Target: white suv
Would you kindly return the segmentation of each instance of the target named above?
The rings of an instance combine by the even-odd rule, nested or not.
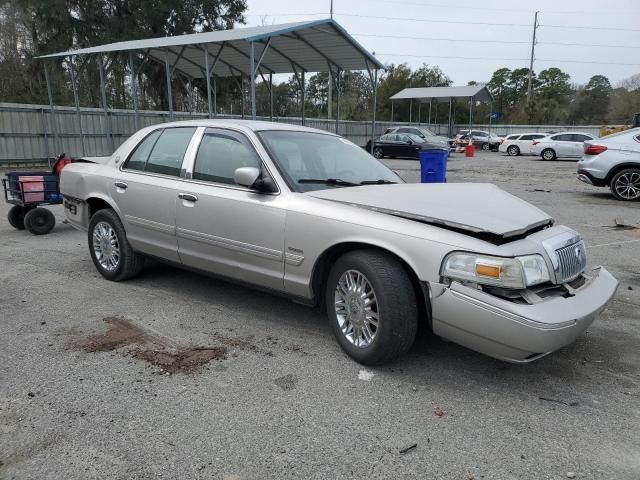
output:
[[[548,133],[520,133],[509,135],[504,139],[498,148],[499,152],[506,153],[511,156],[526,155],[531,154],[531,150],[533,145],[533,141],[541,139],[549,135]]]
[[[534,141],[531,151],[532,154],[541,156],[542,160],[554,160],[559,157],[564,158],[580,158],[583,154],[583,146],[585,141],[593,140],[598,137],[593,135],[581,132],[559,132]]]
[[[595,141],[587,141],[584,145],[584,155],[578,164],[578,178],[584,182],[599,187],[609,186],[613,195],[619,200],[634,201],[640,200],[640,127],[604,137]]]

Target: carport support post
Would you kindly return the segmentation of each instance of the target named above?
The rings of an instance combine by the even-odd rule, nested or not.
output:
[[[336,105],[335,126],[335,132],[337,135],[339,130],[340,114],[340,107],[341,85],[341,71],[339,68],[337,71],[337,77],[336,84],[337,88],[336,95]]]
[[[82,152],[83,156],[86,155],[84,137],[82,126],[81,116],[77,87],[77,80],[75,72],[74,57],[70,55],[69,62],[71,77],[73,93],[79,132],[81,141]]]
[[[106,133],[110,140],[112,151],[112,153],[115,149],[114,141],[110,123],[110,119],[108,109],[106,92],[105,79],[104,64],[103,59],[101,55],[99,55],[98,58],[99,71],[101,92],[102,105],[104,112]]]
[[[418,112],[418,124],[422,123],[421,122],[421,103],[422,102],[418,101],[418,107],[419,105]]]
[[[372,121],[371,144],[371,153],[373,156],[374,143],[376,124],[377,95],[377,89],[378,69],[376,69],[372,78],[373,82],[373,110]]]
[[[45,79],[46,83],[51,115],[51,123],[54,136],[54,140],[53,144],[54,152],[56,151],[57,145],[59,142],[58,134],[58,130],[56,122],[54,105],[53,100],[52,93],[51,84],[46,63],[43,63]],[[48,159],[51,152],[47,152],[47,159]]]
[[[273,75],[271,72],[269,75],[269,86],[270,106],[270,121],[273,121],[274,104],[273,99]]]
[[[412,123],[412,111],[413,99],[411,99],[410,102],[410,106],[409,119],[409,123]]]
[[[431,97],[430,101],[429,110],[429,116],[428,123],[430,126],[431,122],[431,118],[432,104],[433,100]]]
[[[138,96],[137,73],[134,67],[134,58],[133,53],[131,50],[129,53],[129,66],[131,74],[131,87],[132,91],[131,93],[133,101],[134,109],[134,124],[136,131],[139,129],[138,106]]]
[[[255,79],[256,75],[255,68],[255,42],[251,41],[250,44],[250,83],[251,105],[251,112],[252,120],[256,120],[256,92]]]
[[[212,119],[212,99],[210,77],[209,54],[208,48],[208,44],[204,46],[205,75],[205,78],[207,90],[208,119]]]
[[[173,119],[174,114],[173,113],[173,101],[172,97],[171,74],[171,70],[169,62],[168,53],[168,48],[165,51],[165,72],[167,92],[167,96],[169,111],[170,118]]]
[[[394,103],[392,100],[391,105],[391,116],[390,121],[393,122],[394,112]]]
[[[305,123],[305,73],[304,69],[301,73],[301,103],[302,101],[301,110],[301,123],[303,127]]]
[[[213,107],[213,116],[217,118],[217,79],[216,75],[213,75],[213,98],[214,102]]]
[[[470,138],[471,137],[472,123],[472,119],[473,101],[473,97],[470,97],[469,100],[469,130],[468,134]]]
[[[449,138],[451,138],[452,132],[452,117],[451,119],[452,111],[452,100],[450,96],[449,107],[449,111],[448,130],[448,134]]]

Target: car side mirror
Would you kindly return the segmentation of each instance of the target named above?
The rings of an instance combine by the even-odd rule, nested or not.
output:
[[[277,189],[274,183],[270,177],[262,175],[260,169],[253,167],[240,167],[234,171],[234,182],[238,185],[265,193],[273,193],[277,191]]]
[[[260,176],[260,170],[255,167],[242,167],[234,170],[234,182],[239,185],[249,188],[252,188]]]

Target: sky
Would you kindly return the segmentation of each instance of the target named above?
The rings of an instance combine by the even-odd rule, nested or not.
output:
[[[607,76],[614,87],[621,81],[640,72],[640,0],[527,0],[523,1],[511,0],[333,0],[334,18],[369,51],[374,52],[383,63],[408,63],[413,69],[425,63],[438,66],[458,85],[466,85],[468,81],[487,82],[497,68],[528,68],[535,11],[539,10],[534,72],[555,66],[570,74],[572,83],[585,84],[591,76],[599,74]],[[247,26],[315,20],[329,17],[331,0],[248,0]]]

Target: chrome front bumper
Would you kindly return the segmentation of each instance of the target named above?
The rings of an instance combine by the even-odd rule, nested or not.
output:
[[[513,303],[454,281],[450,286],[431,284],[433,330],[435,334],[454,342],[498,359],[518,363],[530,362],[571,343],[586,330],[600,312],[604,309],[615,293],[619,282],[605,269],[598,267],[585,274],[590,278],[570,297],[552,297],[532,305]]]

